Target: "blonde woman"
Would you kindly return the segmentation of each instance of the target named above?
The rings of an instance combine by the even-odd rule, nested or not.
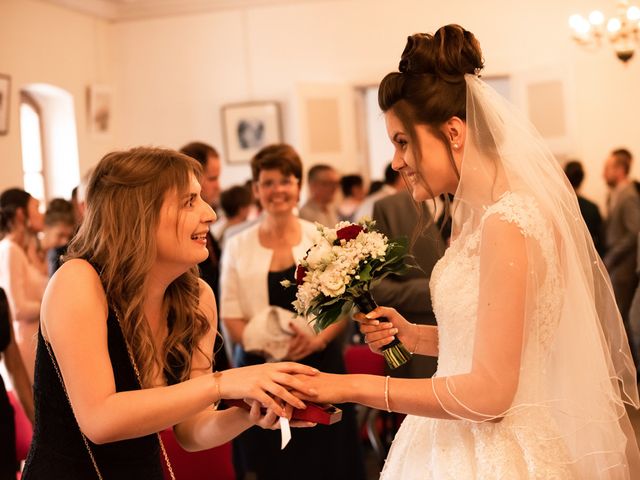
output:
[[[293,363],[278,363],[212,373],[216,363],[212,357],[217,322],[215,300],[211,289],[197,277],[196,265],[208,256],[205,235],[216,214],[200,197],[200,166],[190,158],[173,151],[147,148],[107,154],[98,164],[91,177],[87,192],[87,211],[82,226],[70,246],[68,259],[51,279],[43,301],[35,380],[36,422],[33,441],[23,478],[128,478],[163,479],[161,461],[170,465],[157,432],[173,425],[177,439],[186,450],[206,449],[227,441],[254,424],[270,429],[276,425],[278,416],[290,415],[290,405],[303,407],[287,390],[301,385],[290,373],[314,374],[314,369]],[[250,413],[238,408],[216,411],[214,407],[221,399],[247,399],[252,405]],[[261,416],[260,404],[270,409]]]

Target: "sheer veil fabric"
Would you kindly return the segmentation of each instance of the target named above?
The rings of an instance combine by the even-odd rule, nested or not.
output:
[[[469,374],[447,374],[446,365],[440,366],[432,388],[443,408],[457,418],[479,423],[497,421],[515,430],[519,436],[534,435],[541,441],[565,445],[567,450],[557,457],[578,478],[621,479],[640,478],[640,459],[634,433],[625,410],[625,402],[639,408],[636,372],[608,277],[581,216],[576,197],[561,168],[533,126],[518,114],[512,106],[477,76],[466,74],[465,79],[467,89],[465,150],[459,184],[452,209],[452,240],[461,243],[482,229],[494,216],[509,220],[508,213],[492,216],[492,206],[513,200],[524,206],[525,218],[512,222],[520,228],[521,240],[517,246],[503,239],[494,239],[500,245],[500,253],[481,249],[491,233],[483,233],[476,247],[480,256],[480,296],[478,304],[483,306],[485,292],[511,284],[494,276],[512,268],[515,282],[521,282],[524,299],[520,368],[515,396],[503,409],[483,400],[487,395],[478,379],[503,379],[505,365],[492,356],[492,352],[474,350]],[[537,418],[547,418],[552,428],[533,429]],[[513,290],[506,289],[503,295],[511,295]]]

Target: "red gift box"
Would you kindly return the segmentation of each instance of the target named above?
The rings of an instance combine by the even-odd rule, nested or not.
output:
[[[307,403],[307,409],[294,409],[292,413],[292,420],[298,420],[316,423],[318,424],[329,425],[336,423],[342,419],[342,410],[331,404],[327,404]],[[244,408],[246,410],[250,410],[250,406],[242,400],[236,399],[231,400],[225,400],[225,405]],[[262,410],[264,414],[267,411],[263,408]]]

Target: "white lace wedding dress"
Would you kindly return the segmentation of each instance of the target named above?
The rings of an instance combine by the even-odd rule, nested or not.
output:
[[[559,438],[551,409],[531,407],[514,412],[499,422],[474,422],[467,420],[445,420],[407,415],[397,434],[382,473],[383,480],[469,479],[573,479],[566,448]],[[558,270],[552,235],[542,215],[529,198],[515,193],[507,192],[494,204],[487,209],[477,231],[463,236],[464,243],[454,240],[444,256],[434,268],[431,278],[432,301],[439,328],[439,352],[437,377],[467,373],[471,370],[479,292],[479,246],[484,222],[489,216],[498,215],[502,220],[516,224],[527,238],[535,240],[547,262],[544,282],[539,286],[537,307],[538,325],[544,327],[526,341],[539,342],[541,348],[523,349],[524,352],[539,352],[535,355],[524,354],[516,399],[526,397],[526,390],[538,384],[538,377],[545,375],[545,352],[551,343],[561,304]]]

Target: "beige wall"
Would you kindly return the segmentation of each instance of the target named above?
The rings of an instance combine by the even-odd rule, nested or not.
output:
[[[0,137],[0,190],[12,186],[22,186],[22,174],[18,106],[19,92],[22,86],[34,83],[48,83],[68,91],[74,98],[77,123],[81,173],[101,155],[116,145],[115,138],[94,138],[88,135],[85,122],[86,88],[91,83],[111,83],[113,79],[110,57],[109,23],[35,0],[0,0],[0,72],[11,75],[10,131],[8,135]]]
[[[387,71],[395,69],[407,35],[417,31],[432,31],[443,23],[458,22],[475,33],[482,43],[487,63],[485,75],[511,74],[524,79],[531,72],[560,71],[571,87],[567,109],[575,125],[574,134],[564,153],[580,157],[588,167],[584,191],[601,203],[606,192],[600,175],[602,161],[611,147],[628,146],[640,161],[640,136],[636,116],[640,108],[640,55],[625,66],[615,58],[608,46],[597,52],[583,52],[569,38],[567,19],[572,12],[585,12],[592,8],[612,9],[611,1],[545,0],[522,2],[503,0],[443,2],[432,0],[356,0],[330,1],[235,10],[108,24],[30,0],[1,0],[0,5],[0,42],[17,47],[12,53],[0,48],[0,71],[13,74],[13,92],[21,82],[48,81],[71,91],[76,96],[81,158],[85,165],[95,161],[107,148],[146,144],[176,147],[197,137],[222,149],[219,107],[228,102],[271,99],[282,102],[286,141],[297,143],[299,135],[294,93],[298,85],[312,83],[365,85],[377,82]],[[115,96],[115,132],[109,140],[96,140],[84,134],[84,87],[91,82],[108,83],[112,80]],[[8,183],[3,172],[0,187],[19,180],[19,144],[16,125],[17,109],[13,103],[11,136],[0,138],[0,156],[9,167]],[[249,173],[248,166],[224,167],[223,184],[245,180]],[[71,39],[62,40],[62,32],[70,32]],[[345,159],[348,170],[356,160]]]

